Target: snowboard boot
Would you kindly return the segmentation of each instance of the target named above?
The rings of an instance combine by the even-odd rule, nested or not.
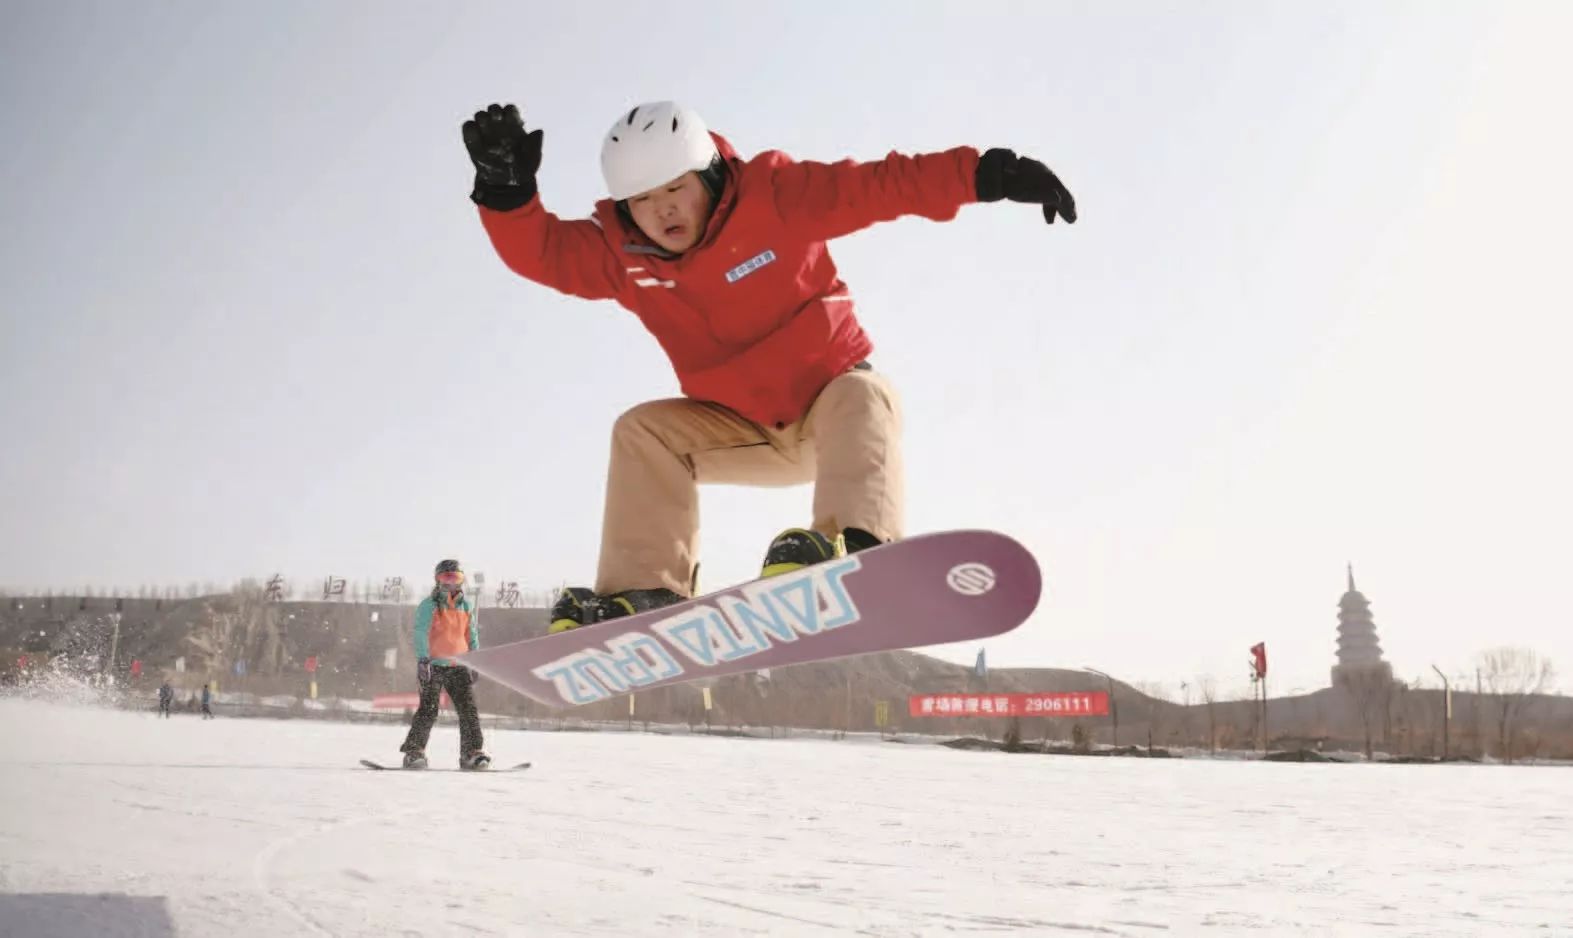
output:
[[[482,771],[490,768],[491,759],[483,750],[475,750],[461,757],[459,765],[460,769],[466,771]]]
[[[762,566],[761,577],[772,577],[791,572],[813,564],[845,555],[846,547],[843,536],[839,535],[833,541],[816,531],[794,527],[779,534],[770,544]]]
[[[591,589],[579,587],[567,587],[561,591],[550,611],[548,633],[552,634],[578,627],[596,621],[592,617],[595,601],[595,595]]]
[[[761,577],[770,577],[793,571],[812,564],[879,546],[885,542],[870,532],[857,528],[846,528],[833,541],[818,532],[805,529],[790,529],[777,536],[768,549],[761,573]]]
[[[555,633],[651,610],[683,601],[684,597],[664,588],[629,590],[599,596],[587,588],[565,588],[550,612],[549,633]]]
[[[405,752],[402,767],[405,769],[418,770],[428,768],[428,760],[423,750],[413,750]]]
[[[871,548],[879,546],[885,542],[875,535],[865,530],[857,528],[846,528],[841,532],[847,555]]]

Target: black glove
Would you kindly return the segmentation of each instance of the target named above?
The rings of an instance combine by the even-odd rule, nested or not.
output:
[[[537,193],[536,176],[542,157],[542,129],[526,133],[518,108],[511,103],[505,107],[494,103],[462,125],[462,137],[476,171],[474,188],[470,197],[475,203],[497,211],[511,211],[528,203]]]
[[[980,158],[976,173],[976,189],[979,202],[993,202],[1003,198],[1017,202],[1041,204],[1046,223],[1054,224],[1056,213],[1068,223],[1073,223],[1078,219],[1073,197],[1057,176],[1042,163],[1032,158],[1019,156],[1012,150],[996,148],[986,151]]]
[[[424,657],[417,660],[417,672],[418,682],[422,685],[429,683],[432,679],[433,675],[431,659]]]

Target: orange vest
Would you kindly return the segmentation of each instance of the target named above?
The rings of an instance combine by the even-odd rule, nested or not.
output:
[[[441,603],[428,596],[418,607],[415,628],[415,642],[417,657],[428,657],[435,660],[446,659],[465,653],[478,644],[468,598],[455,603],[450,599]]]

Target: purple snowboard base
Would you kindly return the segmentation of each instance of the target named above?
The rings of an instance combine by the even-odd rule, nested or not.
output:
[[[984,530],[961,530],[919,535],[768,579],[760,579],[663,608],[566,632],[471,651],[457,661],[536,701],[556,707],[581,705],[671,684],[869,653],[979,639],[1008,632],[1023,623],[1035,609],[1041,593],[1041,574],[1035,559],[1021,544],[1002,534]]]

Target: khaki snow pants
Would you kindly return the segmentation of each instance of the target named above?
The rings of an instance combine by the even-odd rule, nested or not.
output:
[[[781,428],[762,426],[723,406],[685,398],[652,401],[633,407],[618,419],[613,427],[596,593],[665,587],[685,597],[690,594],[699,543],[699,483],[770,487],[814,483],[812,528],[832,538],[846,528],[860,528],[888,541],[902,537],[903,487],[900,404],[889,380],[873,371],[858,367],[830,380],[801,420]],[[760,558],[764,553],[770,531],[760,537]]]

